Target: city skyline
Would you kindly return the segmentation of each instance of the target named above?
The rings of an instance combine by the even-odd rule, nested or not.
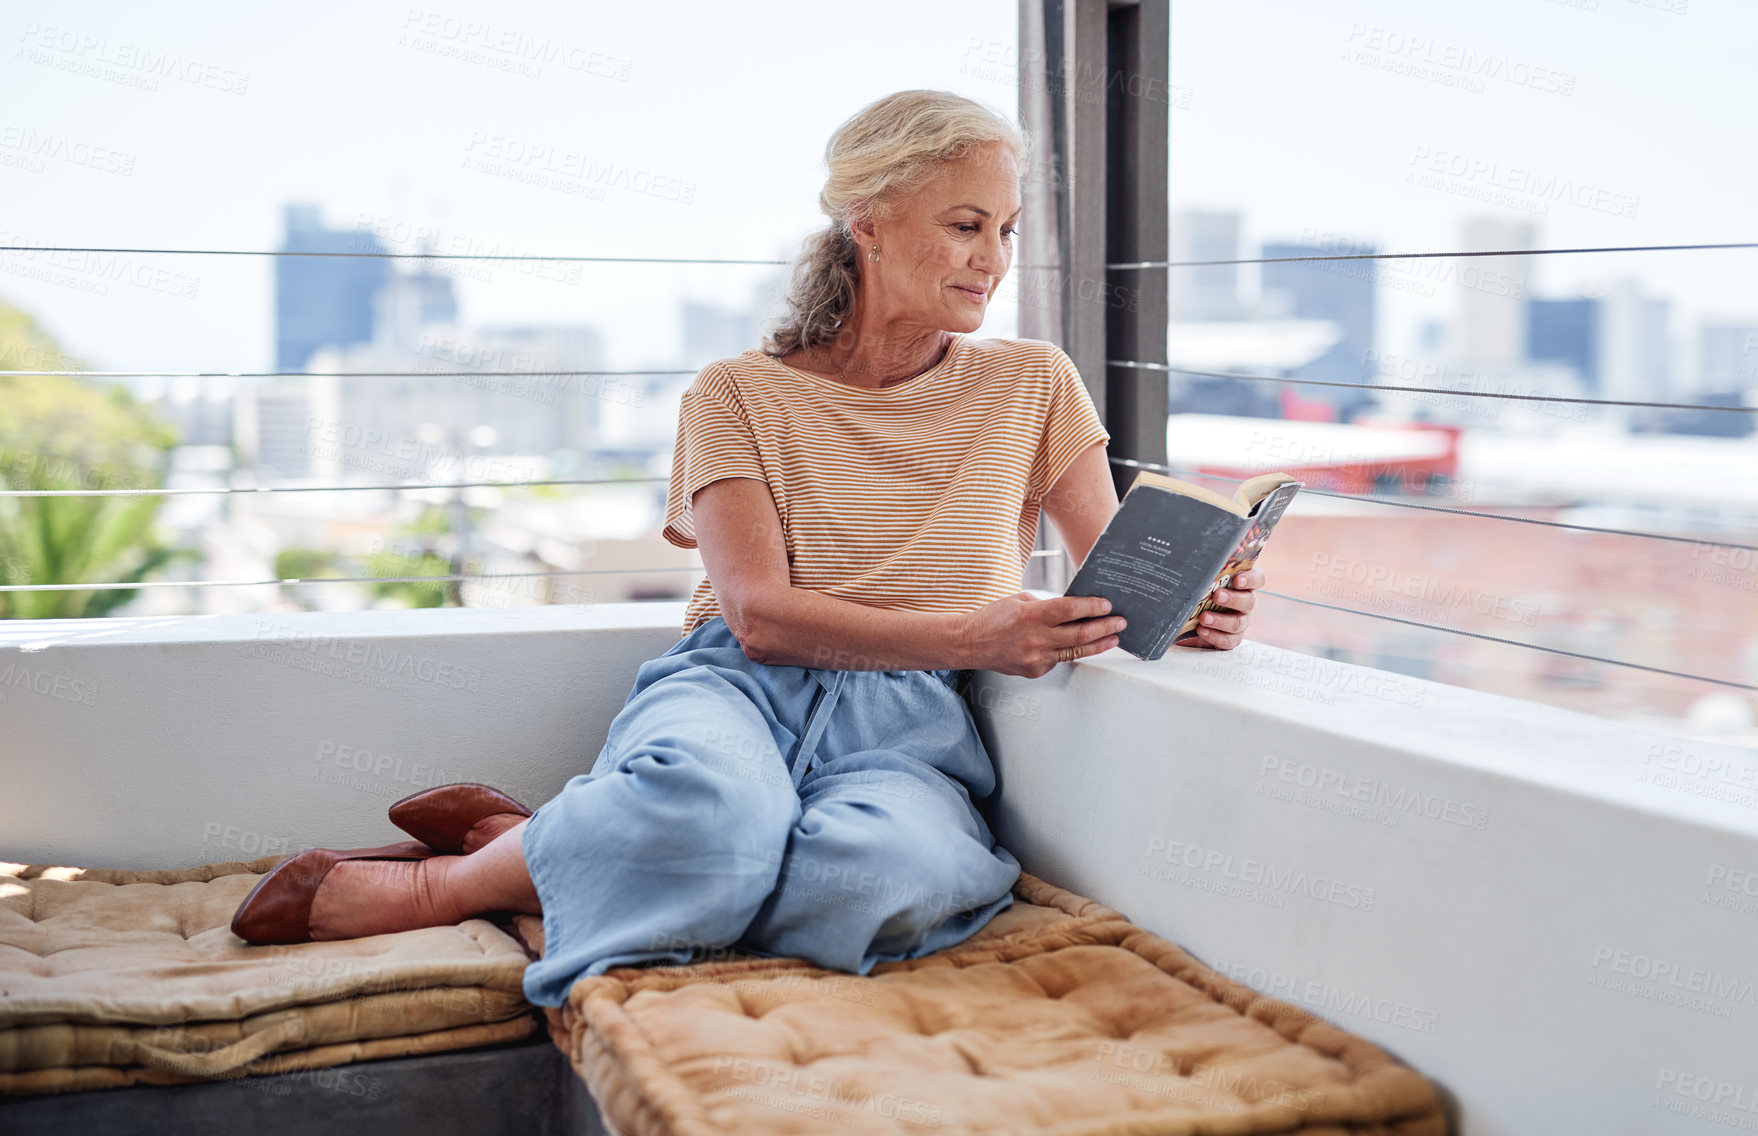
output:
[[[176,25],[117,4],[16,18],[17,59],[0,82],[16,112],[0,139],[0,182],[12,203],[7,243],[273,249],[282,200],[322,201],[331,224],[375,231],[392,251],[416,251],[424,234],[463,248],[538,253],[786,258],[814,226],[823,139],[865,100],[904,86],[944,86],[1012,112],[1017,89],[1016,7],[1006,2],[944,8],[907,3],[876,27],[781,3],[735,21],[704,5],[688,21],[715,34],[675,38],[634,12],[524,3],[480,15],[369,4],[313,13],[297,21],[237,11]],[[1758,157],[1726,142],[1738,75],[1733,46],[1758,35],[1758,12],[1505,0],[1463,12],[1442,4],[1177,3],[1172,20],[1172,208],[1231,208],[1243,217],[1242,243],[1373,239],[1385,248],[1446,248],[1465,218],[1486,208],[1537,221],[1550,245],[1735,240]],[[245,258],[127,257],[62,270],[62,284],[27,276],[40,255],[0,264],[0,294],[38,314],[70,351],[113,368],[258,369],[266,364],[272,268]],[[679,339],[682,300],[741,304],[765,268],[615,265],[539,274],[485,263],[457,275],[462,299],[484,322],[596,322],[608,328],[607,365],[652,363]],[[1732,252],[1549,258],[1535,269],[1537,293],[1562,298],[1631,274],[1674,301],[1678,321],[1758,315],[1747,254]],[[1383,298],[1384,348],[1409,352],[1447,298],[1394,290]],[[129,63],[142,47],[201,65],[202,82],[148,75]],[[317,88],[291,82],[320,54],[336,79]],[[1619,70],[1639,59],[1654,81],[1632,90]],[[739,84],[704,99],[703,76],[733,76]],[[1623,144],[1636,128],[1672,162]],[[1010,333],[1011,311],[994,311],[988,332]],[[798,100],[799,82],[822,85],[825,96]],[[785,68],[746,66],[766,54],[789,61]]]
[[[1463,263],[1484,278],[1476,288],[1463,288],[1425,357],[1382,350],[1376,337],[1383,294],[1399,281],[1400,262],[1267,263],[1247,289],[1241,265],[1172,269],[1169,344],[1173,365],[1347,383],[1379,383],[1665,401],[1672,386],[1738,399],[1753,383],[1734,331],[1758,345],[1758,324],[1722,329],[1724,365],[1715,388],[1688,374],[1691,335],[1667,336],[1668,304],[1625,283],[1604,298],[1549,298],[1525,293],[1531,258],[1509,258],[1502,273]],[[357,443],[312,448],[311,422],[348,423],[423,455],[416,429],[492,437],[483,449],[535,459],[535,470],[589,468],[605,460],[657,460],[669,439],[671,408],[688,375],[615,379],[625,442],[608,448],[596,420],[613,400],[590,379],[551,378],[527,391],[516,380],[414,381],[386,377],[242,382],[235,409],[225,383],[206,379],[200,412],[186,403],[167,404],[192,442],[238,442],[241,464],[259,475],[336,478],[354,467],[388,471],[382,454],[353,453]],[[486,326],[461,307],[456,291],[471,262],[287,257],[277,261],[275,355],[278,369],[332,372],[503,370],[536,372],[603,368],[604,329],[588,321]],[[1493,426],[1475,399],[1375,395],[1342,387],[1268,385],[1173,376],[1172,411],[1272,417],[1436,421],[1471,427]],[[1282,242],[1240,247],[1244,218],[1228,211],[1184,211],[1171,216],[1171,259],[1297,256],[1374,250],[1374,242],[1314,246]],[[735,354],[757,339],[764,307],[757,297],[743,305],[681,301],[682,337],[671,363],[686,367]],[[381,253],[397,235],[329,224],[319,203],[288,202],[280,248]],[[1478,216],[1467,223],[1458,243],[1466,247],[1520,247],[1534,243],[1533,225]],[[1645,426],[1715,434],[1750,432],[1745,417],[1713,413],[1697,420],[1647,418]],[[1590,418],[1562,404],[1546,405],[1553,428]],[[220,421],[236,422],[236,432],[205,436]],[[398,464],[403,476],[419,476],[419,462]],[[771,269],[769,293],[781,284],[780,269]],[[1512,288],[1484,286],[1505,278]]]
[[[229,11],[178,24],[117,4],[17,18],[0,140],[5,242],[143,249],[295,250],[305,229],[326,250],[786,260],[814,228],[824,140],[859,106],[902,87],[948,87],[1011,113],[1018,94],[1017,5],[992,1],[943,9],[905,2],[874,23],[802,5],[684,9],[685,36],[631,8],[586,12],[538,2],[481,13],[361,5],[283,15]],[[30,312],[70,352],[106,370],[434,370],[435,378],[172,381],[187,444],[166,454],[172,487],[235,491],[173,498],[160,519],[202,558],[188,578],[240,581],[368,576],[368,582],[144,590],[133,612],[277,610],[411,601],[374,581],[437,562],[499,574],[606,567],[590,593],[457,589],[465,605],[666,596],[694,565],[655,531],[684,374],[565,408],[546,386],[505,391],[459,373],[511,355],[544,369],[684,369],[757,345],[756,317],[777,265],[369,260],[347,273],[296,258],[122,253],[0,255],[0,297]],[[1758,156],[1730,143],[1743,64],[1733,46],[1758,38],[1758,9],[1680,11],[1634,0],[1495,0],[1481,5],[1180,0],[1172,6],[1169,203],[1174,258],[1661,244],[1737,240]],[[1403,572],[1450,573],[1450,542],[1482,543],[1484,521],[1447,510],[1524,511],[1555,525],[1673,534],[1628,553],[1658,571],[1696,539],[1752,524],[1752,438],[1662,437],[1657,419],[1540,400],[1560,395],[1693,401],[1697,379],[1744,386],[1758,312],[1745,251],[1226,266],[1185,276],[1172,270],[1171,346],[1222,372],[1445,387],[1491,397],[1381,394],[1376,422],[1349,421],[1363,392],[1213,378],[1167,427],[1232,435],[1225,470],[1265,461],[1349,466],[1350,492],[1405,498],[1375,506],[1303,495],[1300,523],[1399,506],[1380,520],[1446,517],[1448,539],[1413,543]],[[1572,599],[1536,569],[1506,582],[1560,649],[1648,658],[1643,600],[1625,588],[1611,624],[1589,578]],[[1352,445],[1403,415],[1405,441],[1446,439],[1445,465],[1418,479],[1347,459]],[[1419,660],[1381,628],[1329,632],[1285,622],[1288,646],[1402,659],[1395,667],[1451,667],[1447,646]],[[1689,575],[1665,662],[1684,672],[1712,613],[1744,598],[1717,578]],[[453,481],[632,477],[632,484],[539,492],[490,485],[372,488],[387,480]],[[1017,304],[1046,302],[1020,266],[977,334],[1013,334]],[[1499,529],[1497,563],[1519,564],[1531,533]],[[235,493],[296,481],[351,486],[347,493]],[[1541,699],[1559,700],[1535,655],[1515,668]],[[1704,414],[1692,427],[1750,425],[1750,414]],[[1592,706],[1618,702],[1611,685],[1592,691]],[[1746,674],[1731,653],[1708,670]],[[1202,460],[1182,438],[1172,460]],[[1648,706],[1682,711],[1658,690]]]

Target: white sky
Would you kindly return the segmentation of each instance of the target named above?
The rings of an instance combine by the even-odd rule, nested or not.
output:
[[[7,4],[0,116],[0,243],[237,248],[275,248],[285,201],[318,201],[335,226],[371,219],[515,251],[638,256],[787,257],[816,226],[823,143],[837,124],[876,96],[917,85],[951,89],[1013,110],[1015,84],[989,77],[981,61],[1018,41],[1013,0],[890,0],[883,4],[472,0],[433,7],[366,0],[279,5],[73,2]],[[1554,201],[1538,223],[1541,244],[1638,244],[1755,239],[1749,208],[1758,173],[1753,123],[1758,4],[1738,0],[1537,0],[1173,0],[1173,80],[1190,98],[1172,111],[1172,204],[1242,210],[1248,242],[1330,231],[1404,250],[1456,247],[1462,219],[1487,208],[1453,192],[1404,183],[1417,154],[1456,153],[1509,179],[1525,169],[1636,201],[1633,219]],[[267,259],[138,258],[147,284],[109,283],[107,295],[86,294],[64,281],[95,278],[76,269],[46,283],[0,254],[0,295],[39,315],[70,350],[111,368],[264,369],[272,359],[272,271]],[[673,360],[679,298],[743,300],[760,269],[585,265],[571,284],[498,268],[460,286],[467,321],[583,320],[607,331],[613,366]],[[1758,251],[1557,258],[1543,266],[1539,289],[1559,295],[1631,274],[1681,304],[1680,334],[1697,312],[1758,318]],[[589,161],[660,179],[688,205],[613,185],[596,201],[470,168],[473,155],[504,159],[517,148],[547,147],[553,167]],[[1379,46],[1381,59],[1428,60],[1443,74],[1466,52],[1573,78],[1568,96],[1491,76],[1475,92],[1366,65],[1347,53]],[[403,40],[432,20],[432,46],[475,52],[506,34],[567,44],[584,67],[545,63],[535,78],[419,49]],[[1418,317],[1443,313],[1456,296],[1444,287],[1429,301],[1385,288],[1387,345],[1396,348]],[[213,86],[163,76],[152,91],[115,81],[143,51],[176,55]],[[149,276],[158,267],[195,279],[193,299],[161,291],[188,283]],[[36,170],[21,148],[48,138],[59,146]],[[1432,45],[1397,56],[1399,36]]]

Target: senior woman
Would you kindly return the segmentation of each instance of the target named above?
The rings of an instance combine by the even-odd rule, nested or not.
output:
[[[699,548],[708,574],[690,599],[680,642],[642,667],[594,765],[534,813],[484,786],[446,786],[398,803],[391,818],[424,841],[353,852],[313,850],[283,863],[241,904],[233,929],[252,943],[344,938],[453,922],[499,910],[542,914],[546,949],[523,978],[531,1002],[559,1006],[575,979],[618,965],[674,960],[726,946],[858,972],[960,943],[1006,906],[1020,866],[993,838],[974,802],[992,793],[996,776],[958,687],[974,668],[1030,677],[1115,646],[1123,622],[1101,597],[1035,598],[1019,588],[1043,509],[1079,563],[1118,504],[1104,453],[1108,436],[1068,356],[1047,342],[971,338],[1012,261],[1024,137],[982,105],[945,92],[906,91],[868,105],[832,136],[820,204],[832,223],[806,243],[781,321],[764,348],[707,365],[682,397],[664,536],[675,545]],[[1243,573],[1188,644],[1227,649],[1239,643],[1262,572]]]

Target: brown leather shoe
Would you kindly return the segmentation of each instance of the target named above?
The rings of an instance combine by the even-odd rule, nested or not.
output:
[[[478,783],[456,783],[439,786],[410,795],[392,804],[389,809],[389,817],[392,823],[441,854],[463,854],[463,840],[475,824],[489,816],[506,813],[528,818],[533,813],[511,797],[489,786]]]
[[[424,860],[437,855],[433,849],[414,841],[404,841],[376,848],[345,851],[314,848],[287,858],[262,878],[240,904],[231,921],[232,933],[252,944],[285,944],[311,941],[309,920],[312,901],[324,878],[337,863],[348,860]]]

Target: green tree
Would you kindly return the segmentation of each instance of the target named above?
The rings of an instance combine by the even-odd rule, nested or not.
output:
[[[98,389],[75,377],[7,375],[16,370],[85,370],[83,362],[66,354],[29,314],[0,300],[0,487],[13,490],[160,489],[167,452],[176,444],[175,431],[121,388]],[[0,497],[0,584],[139,582],[176,560],[196,557],[194,550],[168,548],[153,531],[162,496],[119,497]],[[96,617],[105,615],[137,595],[133,589],[0,592],[0,618]]]
[[[340,577],[348,574],[341,570],[340,557],[335,553],[295,546],[280,548],[275,555],[273,570],[276,578],[284,580],[292,579],[309,580],[327,577]],[[315,586],[303,584],[281,584],[281,594],[305,610],[316,610]]]
[[[457,583],[399,580],[395,577],[442,576],[453,574],[451,563],[435,551],[436,542],[450,534],[449,521],[444,507],[428,506],[417,518],[392,530],[386,547],[368,556],[365,574],[381,581],[368,586],[375,604],[389,600],[394,605],[422,608],[447,606],[448,598],[457,601]]]

